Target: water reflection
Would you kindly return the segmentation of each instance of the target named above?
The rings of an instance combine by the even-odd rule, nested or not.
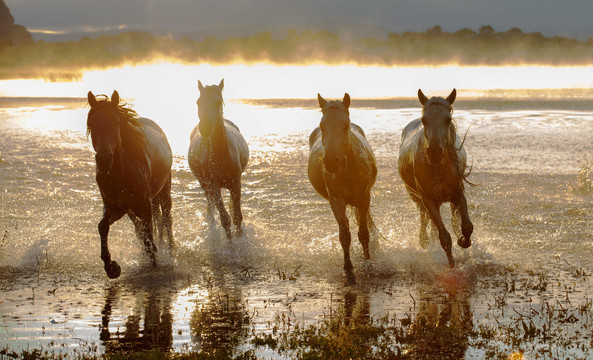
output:
[[[473,316],[468,289],[455,289],[447,288],[443,291],[443,284],[438,281],[432,284],[423,284],[416,290],[420,297],[415,300],[416,313],[411,324],[409,332],[405,341],[408,345],[406,352],[419,359],[428,358],[443,358],[460,359],[464,357],[469,345],[469,340],[473,327]]]
[[[173,343],[173,323],[172,306],[173,296],[177,293],[173,290],[163,287],[141,289],[134,293],[135,303],[130,313],[125,320],[121,330],[118,325],[115,330],[110,325],[113,309],[119,299],[120,285],[112,284],[107,288],[105,299],[105,305],[101,313],[102,315],[99,337],[104,346],[106,354],[146,350],[158,348],[164,351],[170,350]]]
[[[246,326],[249,321],[249,317],[242,302],[240,289],[236,288],[228,289],[221,288],[217,289],[211,289],[206,297],[200,301],[196,301],[195,307],[191,315],[189,324],[192,342],[200,352],[211,354],[232,354],[237,346],[245,340],[248,332]]]

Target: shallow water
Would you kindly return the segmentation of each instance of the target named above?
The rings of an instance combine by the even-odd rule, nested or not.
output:
[[[419,107],[408,99],[354,101],[350,119],[363,127],[377,157],[379,172],[372,194],[372,210],[377,230],[372,236],[372,264],[364,263],[360,245],[354,239],[352,258],[359,286],[343,286],[342,259],[336,224],[326,201],[315,193],[307,178],[307,138],[321,117],[313,102],[297,100],[227,101],[225,115],[240,127],[252,149],[249,165],[243,176],[245,235],[228,243],[219,224],[210,227],[205,218],[205,197],[185,162],[189,132],[195,124],[195,107],[181,107],[164,119],[153,116],[164,128],[174,149],[173,212],[177,256],[160,249],[157,269],[148,266],[129,220],[124,218],[110,228],[111,257],[122,265],[122,278],[107,280],[102,267],[97,226],[103,208],[94,177],[94,157],[85,127],[86,114],[85,101],[73,99],[0,99],[0,340],[9,349],[45,348],[58,352],[100,353],[158,346],[177,351],[231,348],[240,351],[252,348],[252,334],[270,333],[279,320],[313,324],[339,313],[347,317],[375,317],[387,314],[401,320],[407,317],[437,319],[446,307],[453,315],[450,326],[470,319],[473,327],[515,323],[517,315],[553,302],[583,304],[590,298],[593,244],[593,200],[589,176],[593,130],[593,114],[580,100],[551,102],[531,99],[508,102],[496,98],[463,102],[461,94],[454,113],[461,134],[467,132],[466,147],[473,169],[469,180],[479,185],[467,188],[470,216],[474,224],[473,246],[467,250],[453,246],[459,273],[449,273],[445,254],[436,243],[424,251],[417,243],[419,217],[396,171],[396,156],[402,128],[419,114]],[[557,328],[569,337],[591,317],[585,316]],[[483,350],[472,342],[457,354],[469,358],[483,358]],[[562,354],[593,355],[587,350],[566,348],[554,349]],[[255,348],[260,356],[281,357],[270,349]],[[537,340],[528,352],[542,351]],[[580,337],[590,343],[591,331]]]

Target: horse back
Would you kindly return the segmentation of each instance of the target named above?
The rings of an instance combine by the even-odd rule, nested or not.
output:
[[[151,180],[152,178],[152,188],[157,192],[159,191],[170,177],[172,164],[172,151],[167,138],[162,128],[153,121],[147,118],[140,118],[139,120],[144,129],[147,141],[147,157]]]
[[[247,165],[249,157],[249,149],[246,141],[241,133],[239,127],[229,120],[224,119],[224,123],[231,151],[235,151],[240,165],[241,172],[243,172]]]

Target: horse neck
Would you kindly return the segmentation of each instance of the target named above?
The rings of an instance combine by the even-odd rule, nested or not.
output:
[[[228,135],[224,123],[224,119],[217,123],[210,136],[211,140],[212,151],[220,156],[224,155],[229,153],[229,144]]]
[[[349,147],[346,154],[347,158],[347,162],[348,166],[355,166],[360,165],[362,160],[364,156],[362,152],[364,150],[364,146],[362,142],[352,129],[351,127],[348,133],[349,139]]]

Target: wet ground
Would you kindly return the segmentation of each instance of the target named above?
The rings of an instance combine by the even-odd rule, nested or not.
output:
[[[84,101],[12,102],[0,109],[0,334],[3,348],[14,350],[36,348],[69,353],[99,353],[156,347],[178,351],[213,351],[224,347],[236,354],[251,350],[260,357],[290,357],[292,353],[257,345],[253,340],[267,334],[293,331],[295,326],[319,326],[329,319],[370,322],[386,318],[410,334],[443,327],[456,336],[433,339],[451,357],[482,358],[486,355],[524,353],[530,357],[592,357],[593,324],[590,255],[593,251],[591,168],[592,115],[580,102],[547,106],[543,102],[519,101],[510,105],[495,100],[483,109],[460,101],[455,115],[461,132],[469,129],[466,144],[473,170],[469,180],[479,185],[467,188],[470,215],[475,227],[473,246],[467,251],[454,246],[458,269],[449,271],[444,253],[436,243],[425,251],[417,243],[419,217],[396,171],[396,157],[401,129],[420,112],[416,107],[396,107],[384,100],[352,106],[351,118],[364,128],[378,159],[379,175],[372,193],[372,210],[377,229],[372,238],[372,261],[365,264],[359,244],[354,240],[352,258],[359,285],[345,287],[337,227],[327,203],[314,192],[306,176],[307,137],[321,117],[317,109],[287,101],[260,103],[228,102],[227,115],[244,131],[251,148],[250,164],[243,178],[245,235],[228,242],[220,225],[206,223],[204,195],[186,165],[186,125],[163,125],[174,147],[173,214],[177,253],[171,254],[161,246],[156,270],[149,266],[128,218],[115,223],[110,232],[112,257],[122,265],[122,277],[111,281],[103,273],[97,228],[102,205],[94,177],[94,159],[90,141],[86,138]],[[406,353],[424,354],[426,338],[420,341],[391,342]],[[240,114],[254,115],[242,120]]]

